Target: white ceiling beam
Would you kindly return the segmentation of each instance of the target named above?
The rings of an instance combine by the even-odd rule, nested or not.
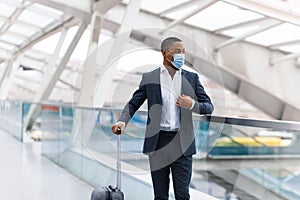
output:
[[[175,12],[180,10],[184,10],[183,9],[191,7],[195,5],[197,5],[203,0],[189,0],[191,1],[181,3],[175,6],[174,6],[162,11],[159,13],[157,14],[161,17],[164,17],[169,13]]]
[[[27,44],[23,44],[18,50],[19,51],[14,52],[14,55],[18,54],[20,52],[24,51],[29,48],[30,48],[34,45],[48,37],[49,37],[54,34],[60,31],[65,28],[69,28],[69,27],[73,26],[78,23],[78,20],[76,20],[71,17],[71,18],[67,20],[63,23],[57,24],[56,26],[50,27],[46,30],[41,31],[39,34],[39,35],[33,37]]]
[[[221,34],[224,31],[236,29],[252,26],[259,25],[264,22],[270,20],[267,18],[261,18],[257,19],[249,21],[243,22],[236,24],[224,27],[217,29],[216,28],[213,32],[217,34]]]
[[[91,20],[92,6],[91,1],[86,1],[80,0],[82,1],[74,0],[63,1],[59,0],[29,0],[32,2],[37,3],[63,11],[63,12],[82,20],[88,22]]]
[[[295,52],[297,53],[293,53],[280,57],[281,58],[277,58],[270,60],[270,65],[272,65],[272,66],[277,64],[281,62],[287,61],[292,59],[296,59],[296,58],[300,57],[300,52]]]
[[[103,19],[103,28],[107,30],[109,30],[114,33],[118,32],[119,29],[121,25],[115,22],[108,19]]]
[[[294,40],[290,41],[278,43],[268,46],[269,49],[274,50],[284,46],[294,45],[300,43],[300,40]]]
[[[283,22],[272,19],[269,19],[269,20],[262,24],[261,25],[260,27],[254,30],[237,37],[235,37],[224,42],[216,46],[214,50],[216,51],[220,50],[220,49],[230,45],[237,42],[244,40],[244,39],[259,33],[269,29],[273,27],[277,26],[283,23]]]
[[[9,19],[9,18],[6,17],[0,14],[0,20],[5,23],[10,20]]]
[[[117,5],[121,3],[121,0],[101,0],[97,2],[94,5],[94,6],[93,10],[101,15],[103,15],[109,10]]]
[[[163,29],[165,30],[160,31],[161,34],[168,30],[169,29],[177,25],[182,23],[183,22],[187,19],[198,13],[203,10],[210,6],[218,1],[219,0],[204,0],[202,1],[201,2],[195,10],[190,13],[187,14],[176,20],[175,20],[169,24]]]
[[[292,13],[287,9],[284,8],[286,7],[282,4],[282,8],[275,8],[272,3],[272,1],[268,1],[268,3],[264,2],[260,0],[223,0],[221,1],[226,2],[236,6],[241,7],[245,9],[253,11],[278,20],[290,23],[297,25],[300,25],[300,19],[299,21],[300,14],[298,13]],[[282,3],[285,3],[283,0]]]

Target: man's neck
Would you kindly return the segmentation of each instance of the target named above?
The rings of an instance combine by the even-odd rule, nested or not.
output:
[[[175,69],[175,67],[170,63],[164,62],[164,66],[167,70],[172,79],[173,79],[174,76],[178,70],[179,69]]]
[[[172,79],[173,79],[177,71],[177,69],[176,71],[173,67],[165,65],[166,68],[168,72]]]

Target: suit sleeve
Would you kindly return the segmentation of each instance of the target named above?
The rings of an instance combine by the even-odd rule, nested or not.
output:
[[[130,120],[135,113],[140,107],[143,104],[147,97],[146,94],[146,87],[144,83],[143,82],[144,76],[143,76],[138,88],[134,93],[132,97],[122,110],[121,115],[118,121],[125,122],[126,126]]]
[[[210,114],[213,112],[214,108],[214,107],[209,96],[206,93],[204,89],[204,88],[200,82],[198,74],[196,74],[195,93],[196,97],[195,104],[192,110],[194,112],[196,112],[200,114]]]

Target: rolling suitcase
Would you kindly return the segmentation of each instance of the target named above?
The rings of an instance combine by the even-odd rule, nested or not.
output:
[[[121,138],[120,140],[120,135],[121,134],[117,135],[117,183],[116,187],[111,186],[105,186],[99,187],[93,190],[91,196],[91,200],[124,200],[124,194],[121,190],[121,171],[120,152],[120,146]],[[118,131],[121,131],[119,128]]]

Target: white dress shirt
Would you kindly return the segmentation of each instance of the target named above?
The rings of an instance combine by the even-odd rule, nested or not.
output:
[[[162,105],[161,128],[163,130],[170,130],[168,131],[177,130],[180,128],[180,107],[176,106],[176,102],[178,98],[181,94],[181,85],[182,81],[181,68],[177,71],[172,79],[167,69],[163,66],[161,66],[160,75],[161,92],[162,96]]]

